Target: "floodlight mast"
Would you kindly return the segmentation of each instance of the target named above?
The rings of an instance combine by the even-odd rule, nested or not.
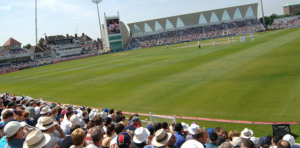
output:
[[[100,36],[102,39],[101,30],[101,24],[99,11],[98,4],[102,2],[102,0],[92,0],[93,3],[97,4],[98,17],[99,21],[100,31]],[[102,44],[101,46],[103,47]],[[98,53],[99,55],[99,52]]]
[[[37,0],[35,0],[35,29],[36,41],[36,45],[38,45],[37,31]]]
[[[261,2],[262,15],[263,19],[263,23],[264,27],[266,27],[264,14],[263,7],[263,5],[262,0],[260,0]]]

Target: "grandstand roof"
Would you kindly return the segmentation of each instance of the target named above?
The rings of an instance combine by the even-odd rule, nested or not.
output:
[[[300,5],[300,1],[298,2],[294,2],[288,3],[282,7],[286,7],[296,5]]]
[[[151,34],[151,32],[156,32],[156,33],[165,31],[166,30],[175,30],[178,28],[187,28],[196,26],[200,26],[210,24],[221,22],[224,22],[236,20],[243,20],[249,18],[257,18],[258,8],[258,3],[252,3],[254,4],[250,4],[237,6],[225,8],[212,10],[181,15],[168,17],[149,20],[139,22],[129,23],[128,25],[133,36],[140,36],[144,35]]]
[[[83,36],[77,38],[81,41],[79,42],[81,42],[93,40],[88,36],[86,35]]]
[[[34,46],[32,46],[29,50],[33,52],[34,53],[41,53],[39,52],[46,53],[50,53],[52,52],[48,49],[44,47]]]
[[[3,47],[6,46],[16,45],[20,45],[22,44],[13,38],[9,38],[3,45]]]

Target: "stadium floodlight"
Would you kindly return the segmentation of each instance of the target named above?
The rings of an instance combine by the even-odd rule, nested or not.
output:
[[[35,0],[35,28],[36,42],[36,47],[38,44],[37,31],[37,0]]]
[[[99,21],[100,31],[100,36],[102,39],[101,30],[101,24],[99,11],[98,4],[102,2],[102,0],[92,0],[93,3],[97,4],[98,17]],[[102,45],[102,47],[103,47],[103,46]],[[98,53],[99,55],[99,52]]]
[[[261,1],[261,5],[262,13],[263,22],[264,28],[266,26],[265,21],[264,15],[263,6],[262,0],[259,1]]]

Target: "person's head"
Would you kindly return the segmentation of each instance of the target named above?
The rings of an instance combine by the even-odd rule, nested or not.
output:
[[[34,102],[30,102],[29,105],[31,107],[35,106],[34,105]]]
[[[70,131],[71,133],[77,129],[82,127],[79,126],[81,125],[75,125],[77,124],[73,125],[70,127]]]
[[[41,103],[42,102],[38,101],[36,102],[36,106],[40,107]]]
[[[96,117],[94,121],[94,125],[97,126],[103,126],[103,121],[102,117]]]
[[[168,133],[163,129],[161,129],[155,132],[155,137],[153,139],[153,145],[157,147],[165,147],[168,143],[168,142],[172,136],[172,133]]]
[[[270,146],[270,140],[266,137],[264,136],[259,138],[259,143],[260,147],[267,148]]]
[[[117,144],[119,148],[129,148],[129,147],[131,143],[131,136],[126,132],[122,132],[118,135],[117,140]]]
[[[14,109],[16,105],[15,102],[11,102],[9,103],[8,103],[7,107],[8,105],[8,108]]]
[[[54,127],[56,124],[55,122],[54,124],[52,117],[39,117],[43,119],[39,119],[42,120],[38,123],[37,127],[41,130],[47,133],[53,133],[54,129]]]
[[[183,127],[181,123],[177,123],[175,126],[175,131],[180,132],[182,133],[183,131]]]
[[[199,130],[198,128],[195,132],[195,140],[196,140],[202,143],[202,144],[206,144],[208,138],[208,134],[206,130],[201,128]]]
[[[278,136],[274,136],[271,141],[271,145],[276,146],[277,146],[279,140],[280,140],[282,139]]]
[[[218,141],[218,137],[217,133],[213,132],[212,131],[209,135],[209,142],[212,143],[216,143],[217,145]]]
[[[72,111],[67,111],[66,114],[68,120],[70,120],[71,116],[75,113]]]
[[[107,136],[111,137],[112,135],[113,137],[115,125],[113,124],[111,124],[107,126]]]
[[[137,117],[133,117],[132,120],[132,124],[136,126],[139,126],[140,122],[140,119]]]
[[[120,110],[117,111],[117,116],[120,117],[122,116],[122,111]]]
[[[123,132],[125,127],[124,126],[123,124],[120,123],[116,124],[115,128],[114,129],[114,130],[117,135],[122,132]]]
[[[234,147],[230,144],[232,143],[227,142],[223,142],[218,148],[232,148]]]
[[[58,114],[58,110],[55,106],[52,110],[52,115],[55,116]]]
[[[106,126],[106,127],[111,124],[112,120],[110,117],[106,117],[103,121],[104,122],[104,126]]]
[[[218,136],[222,136],[223,134],[223,128],[221,127],[217,127],[215,128],[215,132],[216,132]]]
[[[126,121],[126,117],[122,115],[121,117],[120,115],[121,121],[125,122]]]
[[[240,137],[240,132],[235,130],[231,130],[228,134],[228,140],[229,138],[231,142],[233,139],[233,137]]]
[[[100,145],[102,142],[102,135],[103,133],[101,128],[97,127],[93,127],[90,132],[90,135],[94,144],[96,144]]]
[[[150,136],[153,136],[155,132],[155,128],[152,124],[148,124],[146,127],[149,131],[150,132]]]
[[[223,130],[223,135],[222,136],[226,139],[228,139],[228,132],[225,130]]]
[[[291,145],[289,144],[290,143],[284,140],[279,140],[277,146],[277,148],[291,148]]]
[[[158,122],[154,124],[155,130],[155,132],[162,128],[162,124],[159,122]]]
[[[73,142],[75,146],[81,146],[83,145],[85,141],[85,136],[86,138],[84,130],[80,128],[76,129],[75,131],[73,131],[71,135],[72,141]]]
[[[7,110],[3,111],[2,114],[3,122],[9,121],[8,120],[13,118],[14,116],[14,115],[13,111]],[[3,112],[4,112],[4,113],[3,114]]]
[[[168,129],[168,123],[166,122],[162,122],[162,128],[166,130]]]
[[[249,139],[244,139],[242,143],[241,148],[255,148],[254,145],[254,143]]]
[[[29,111],[25,111],[23,114],[24,115],[24,119],[29,119],[30,117],[30,112]]]
[[[4,131],[7,141],[10,141],[14,139],[22,139],[24,135],[23,129],[24,125],[23,126],[17,121],[11,121],[7,123],[4,128]]]
[[[114,109],[113,108],[109,110],[109,114],[113,114],[114,113]]]
[[[73,112],[73,107],[72,106],[68,106],[67,108],[67,112],[70,112],[68,111]]]

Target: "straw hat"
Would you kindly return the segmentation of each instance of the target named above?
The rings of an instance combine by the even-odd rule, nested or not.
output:
[[[23,148],[40,148],[44,146],[51,140],[51,136],[47,134],[43,134],[40,130],[36,130],[32,132],[27,136],[25,141],[23,145]]]
[[[163,129],[158,130],[155,134],[155,137],[153,139],[153,145],[159,147],[163,146],[168,142],[172,135],[172,133],[168,133]]]
[[[46,114],[51,111],[50,107],[48,106],[44,106],[46,107],[43,107],[41,112],[39,113],[43,115]]]
[[[44,117],[38,124],[40,125],[36,126],[41,130],[47,130],[54,126],[55,125],[56,125],[55,121],[54,123],[52,117]]]

